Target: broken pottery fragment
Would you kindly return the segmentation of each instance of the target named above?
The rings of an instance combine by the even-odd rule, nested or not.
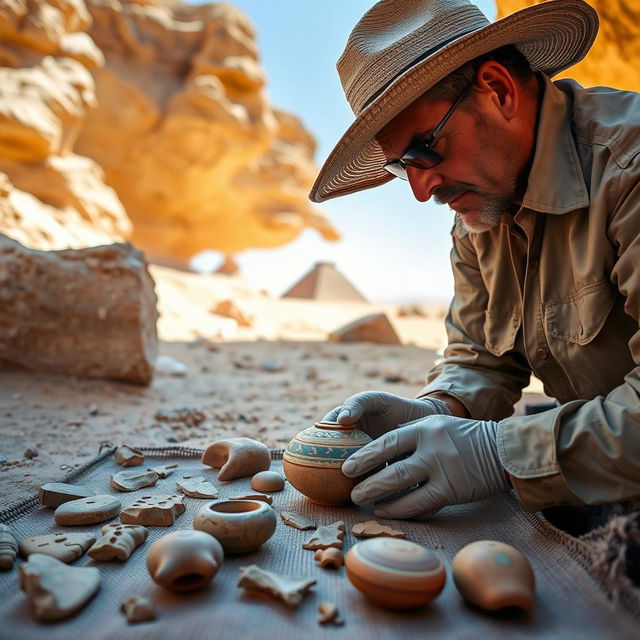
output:
[[[323,625],[328,624],[332,624],[340,626],[344,624],[344,620],[339,615],[337,607],[334,603],[324,602],[318,606],[318,611],[319,615],[318,619],[318,623]]]
[[[128,492],[155,485],[159,477],[156,471],[139,469],[132,469],[119,472],[111,476],[110,481],[111,486],[120,491],[124,492]]]
[[[247,476],[269,469],[271,461],[269,450],[264,444],[250,438],[241,437],[219,440],[208,446],[202,457],[202,463],[215,468],[220,468],[217,480],[226,481]]]
[[[147,470],[155,471],[160,479],[164,479],[170,475],[178,468],[178,464],[172,463],[174,464],[170,464],[149,468]]]
[[[334,547],[330,547],[328,548],[315,550],[314,558],[323,568],[330,567],[339,568],[344,563],[342,551]]]
[[[127,445],[121,445],[116,449],[115,456],[115,461],[119,464],[126,467],[138,466],[144,463],[144,453],[138,449],[130,447]]]
[[[30,556],[27,562],[22,563],[19,568],[20,584],[28,599],[36,617],[39,621],[48,622],[60,620],[69,617],[81,609],[96,593],[100,585],[100,575],[98,569],[94,567],[81,568],[77,567],[69,567],[52,557],[36,553]]]
[[[123,562],[129,558],[132,552],[146,540],[148,536],[148,531],[144,526],[123,524],[109,524],[102,527],[101,531],[102,537],[96,541],[87,553],[93,560],[100,561],[106,561],[115,560]]]
[[[183,493],[188,496],[195,498],[208,499],[214,499],[218,497],[219,493],[215,486],[202,476],[186,476],[176,483],[176,487]]]
[[[265,494],[259,493],[251,493],[240,496],[233,496],[228,499],[233,500],[257,500],[265,502],[270,505],[272,505],[273,501],[272,497]]]
[[[300,514],[293,512],[280,512],[281,519],[288,525],[301,530],[307,530],[316,529],[317,525],[314,521]]]
[[[272,492],[283,491],[285,484],[285,479],[281,474],[271,471],[261,471],[253,476],[250,483],[251,488],[256,491],[263,492]]]
[[[66,502],[78,499],[94,496],[96,492],[88,487],[62,483],[48,483],[41,486],[39,490],[39,497],[40,503],[44,506],[55,508]]]
[[[148,571],[155,582],[168,590],[176,592],[192,591],[206,586],[216,574],[224,558],[223,548],[216,538],[202,531],[186,530],[180,530],[165,535],[154,542],[149,550],[146,561]]]
[[[311,587],[316,584],[316,580],[296,577],[261,570],[257,565],[253,564],[240,569],[241,575],[237,586],[244,588],[246,593],[259,592],[274,597],[290,607],[295,607],[299,605]]]
[[[121,506],[120,500],[108,494],[103,494],[70,501],[62,504],[55,509],[54,516],[56,524],[63,526],[75,526],[99,523],[117,516],[120,510]]]
[[[51,556],[64,563],[70,563],[85,553],[90,546],[94,543],[96,539],[94,535],[90,533],[65,533],[48,534],[26,538],[21,540],[19,546],[21,554],[26,557],[36,553]]]
[[[12,568],[17,554],[18,546],[17,540],[11,529],[6,524],[0,524],[0,570],[8,570]]]
[[[276,528],[277,522],[276,512],[267,504],[261,501],[239,500],[221,500],[204,504],[194,517],[193,525],[194,529],[205,531],[218,539],[227,553],[247,553],[257,549],[272,536]]]
[[[120,514],[120,519],[123,524],[135,524],[147,526],[171,526],[175,522],[175,518],[185,511],[185,497],[174,494],[172,495],[164,495],[144,496],[138,499],[131,505],[122,510]]]
[[[127,622],[131,624],[155,620],[156,616],[156,611],[152,602],[146,598],[135,595],[127,598],[121,603],[121,608],[127,618]]]
[[[303,545],[304,549],[316,550],[332,547],[339,549],[343,548],[345,532],[345,526],[343,521],[337,521],[329,525],[320,526]]]
[[[393,527],[381,524],[374,520],[370,520],[368,521],[360,522],[353,525],[352,532],[355,537],[374,537],[383,536],[401,538],[405,537],[406,533],[400,530],[394,529]]]

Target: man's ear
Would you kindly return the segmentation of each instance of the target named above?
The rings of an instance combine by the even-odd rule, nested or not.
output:
[[[479,90],[495,109],[499,111],[505,119],[510,120],[518,113],[519,103],[519,91],[518,84],[505,66],[496,61],[488,60],[481,64],[476,73],[475,87]]]

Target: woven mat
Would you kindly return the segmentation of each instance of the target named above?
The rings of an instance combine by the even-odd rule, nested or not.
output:
[[[62,640],[174,639],[187,640],[210,638],[235,640],[257,638],[344,638],[366,640],[424,637],[465,639],[488,638],[639,638],[638,622],[630,613],[611,603],[586,569],[590,564],[586,545],[562,533],[534,515],[525,513],[510,493],[499,498],[470,505],[447,508],[429,522],[384,521],[406,532],[406,538],[437,550],[446,561],[449,579],[441,595],[433,603],[416,611],[397,613],[372,606],[347,580],[344,569],[321,569],[313,559],[313,552],[302,549],[302,544],[312,532],[295,530],[279,520],[275,535],[254,554],[226,558],[214,581],[204,590],[181,595],[166,592],[152,582],[145,567],[146,551],[154,540],[171,530],[191,528],[193,516],[204,501],[187,497],[187,509],[171,528],[151,527],[148,541],[134,552],[126,563],[95,563],[85,554],[73,566],[97,566],[102,577],[101,588],[95,598],[73,618],[47,625],[35,621],[20,587],[17,571],[0,572],[0,638]],[[465,604],[454,587],[449,568],[454,555],[464,544],[481,539],[497,539],[518,547],[530,560],[536,576],[536,602],[531,615],[490,615]],[[248,597],[236,586],[240,567],[254,563],[270,571],[318,579],[299,608],[293,609],[265,597]],[[295,510],[323,525],[341,519],[348,526],[344,552],[356,541],[350,532],[352,524],[369,518],[369,514],[355,508],[332,508],[313,505],[288,485],[283,492],[273,494],[275,510]],[[36,496],[32,501],[0,511],[0,519],[11,526],[18,538],[66,530],[98,532],[101,525],[65,528],[55,526],[52,510],[39,506]],[[145,449],[148,464],[176,461],[180,465],[174,474],[143,491],[162,494],[175,492],[175,481],[184,473],[201,472],[215,480],[217,473],[199,463],[200,450],[173,447],[162,449]],[[119,470],[110,453],[96,459],[72,475],[72,482],[86,484],[101,493],[116,493],[109,485],[109,475]],[[118,607],[126,597],[136,594],[152,599],[159,615],[155,622],[128,625]],[[320,627],[317,622],[317,605],[324,601],[336,602],[345,621],[344,627]],[[249,491],[249,479],[217,484],[221,499]],[[124,507],[134,501],[140,492],[118,494]],[[281,470],[281,453],[273,452],[272,469]]]

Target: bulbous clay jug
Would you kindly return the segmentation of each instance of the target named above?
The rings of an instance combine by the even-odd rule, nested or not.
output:
[[[324,505],[336,506],[350,503],[350,491],[363,478],[348,478],[342,472],[341,467],[346,459],[369,442],[372,439],[355,425],[345,426],[338,423],[325,421],[316,423],[311,427],[302,431],[291,440],[283,456],[283,470],[290,484],[313,502]]]

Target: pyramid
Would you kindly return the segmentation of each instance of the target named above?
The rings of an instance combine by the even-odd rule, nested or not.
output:
[[[290,297],[329,301],[358,302],[369,302],[331,262],[317,262],[314,267],[286,292],[281,296],[285,298]]]

